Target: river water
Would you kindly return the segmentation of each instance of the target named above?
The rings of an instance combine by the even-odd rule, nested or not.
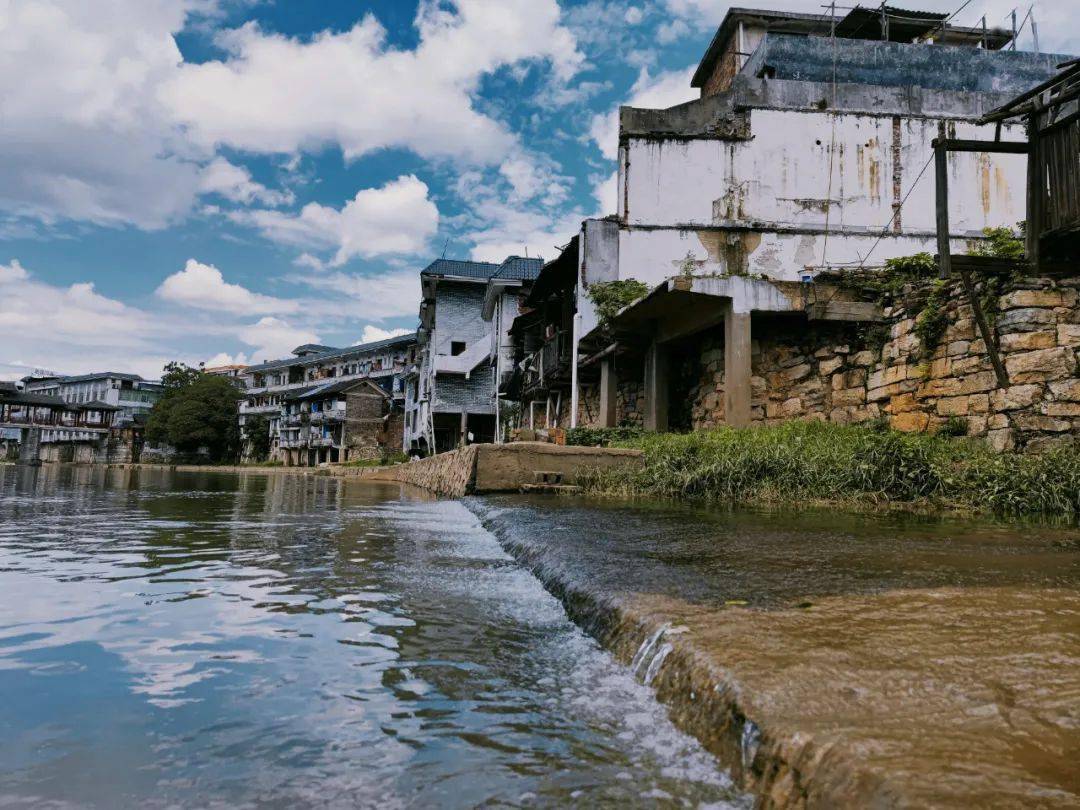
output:
[[[534,577],[515,563],[464,504],[403,493],[400,488],[317,477],[0,466],[0,807],[490,806],[746,806],[714,759],[672,725],[650,691],[578,629]]]

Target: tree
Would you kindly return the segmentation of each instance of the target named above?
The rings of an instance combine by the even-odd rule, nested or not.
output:
[[[246,419],[243,431],[243,437],[248,446],[250,456],[257,461],[265,461],[269,456],[271,446],[269,419],[263,415],[253,415]]]
[[[162,378],[167,390],[154,406],[147,421],[146,436],[150,442],[172,445],[179,453],[194,454],[204,447],[213,461],[235,458],[239,450],[240,436],[237,420],[237,404],[240,394],[234,385],[226,378],[208,374],[180,363],[169,363]]]

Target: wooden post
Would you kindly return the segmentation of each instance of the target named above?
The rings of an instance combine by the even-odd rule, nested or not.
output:
[[[1033,267],[1038,268],[1041,261],[1040,240],[1044,219],[1043,208],[1045,197],[1046,180],[1042,165],[1043,161],[1039,127],[1039,121],[1041,114],[1040,105],[1037,99],[1034,104],[1034,111],[1028,119],[1029,149],[1028,159],[1027,240],[1027,259]]]
[[[601,371],[599,396],[600,422],[602,427],[610,428],[616,426],[617,379],[614,364],[615,360],[614,355],[601,359]]]
[[[943,132],[940,137],[934,141],[936,172],[936,205],[937,235],[940,275],[943,280],[949,278],[951,273],[951,256],[949,210],[948,165],[948,153]]]

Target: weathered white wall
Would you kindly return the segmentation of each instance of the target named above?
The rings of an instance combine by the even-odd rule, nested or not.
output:
[[[620,202],[629,225],[739,225],[824,228],[827,208],[830,230],[880,230],[894,213],[894,133],[892,116],[755,109],[751,114],[751,141],[631,139],[628,144],[629,167],[620,171]],[[950,158],[951,223],[954,235],[977,235],[986,227],[1014,224],[1025,217],[1026,159],[1019,155],[953,154]],[[906,194],[932,155],[932,141],[938,134],[938,120],[908,118],[900,119],[900,195]],[[901,221],[903,232],[933,232],[935,183],[931,164],[902,210]],[[993,129],[960,122],[950,125],[958,138],[993,138]],[[1015,129],[1005,132],[1006,139],[1023,140],[1023,132]]]

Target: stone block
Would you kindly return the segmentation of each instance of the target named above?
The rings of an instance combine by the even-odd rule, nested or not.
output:
[[[969,413],[986,413],[989,409],[989,394],[984,393],[970,395],[968,405]]]
[[[1076,447],[1076,437],[1066,434],[1059,434],[1057,435],[1050,435],[1038,436],[1029,440],[1024,448],[1025,453],[1034,454],[1048,452],[1054,450]]]
[[[819,365],[819,373],[823,376],[827,376],[832,374],[838,370],[843,364],[843,359],[838,357],[830,357],[832,358],[822,360]]]
[[[875,352],[868,350],[863,350],[852,355],[850,359],[851,366],[869,366],[874,364],[877,360],[877,356]]]
[[[1057,318],[1052,310],[1036,308],[1022,308],[1008,311],[1000,315],[998,319],[998,327],[1002,333],[1020,331],[1018,332],[1043,331],[1049,326],[1055,325]]]
[[[1062,306],[1065,302],[1061,291],[1053,290],[1016,290],[1000,297],[999,302],[1000,309],[1005,310],[1034,307],[1051,307]]]
[[[828,421],[836,424],[843,425],[849,424],[851,421],[850,411],[846,408],[838,407],[832,409],[829,414]]]
[[[1004,414],[993,414],[988,418],[987,425],[989,429],[1001,429],[1009,427],[1009,418]]]
[[[918,432],[925,431],[929,425],[930,419],[928,415],[919,411],[914,411],[895,415],[890,418],[890,424],[893,429],[904,432]]]
[[[1006,452],[1015,449],[1015,441],[1012,430],[1006,428],[1000,429],[990,430],[987,435],[987,442],[992,449],[998,452]]]
[[[995,411],[1006,411],[1029,407],[1042,396],[1042,386],[1029,384],[1013,386],[1007,389],[993,391],[990,395],[990,403]]]
[[[868,403],[873,402],[879,402],[899,394],[913,392],[918,388],[919,384],[917,380],[906,380],[877,388],[868,390],[866,397]]]
[[[793,397],[784,401],[780,408],[780,416],[787,418],[797,417],[803,413],[803,404],[801,399],[797,397]]]
[[[1056,400],[1080,401],[1080,379],[1068,379],[1050,383],[1050,390]]]
[[[951,357],[955,357],[964,355],[968,353],[970,346],[970,341],[966,340],[957,340],[947,344],[945,351],[946,356]]]
[[[945,341],[972,340],[975,338],[975,326],[973,320],[967,318],[958,320],[946,328],[944,335]]]
[[[1051,348],[1058,345],[1058,333],[1051,331],[1039,331],[1037,332],[1022,332],[1005,334],[1000,337],[1000,347],[1003,352],[1009,352],[1028,351],[1040,349]],[[1058,330],[1062,329],[1059,325]]]
[[[975,437],[984,436],[987,430],[987,417],[979,415],[968,416],[968,435]]]
[[[898,364],[873,372],[868,376],[867,387],[873,389],[919,376],[906,364]]]
[[[966,416],[968,412],[969,400],[969,396],[964,395],[955,397],[941,398],[937,399],[936,409],[937,413],[942,416]]]
[[[1056,417],[1080,417],[1080,402],[1050,402],[1043,405],[1043,411],[1047,416]]]
[[[994,390],[997,385],[996,378],[993,372],[981,372],[960,378],[956,377],[949,377],[928,380],[922,387],[920,392],[921,396],[932,396],[945,397],[976,393],[982,393]]]
[[[1080,347],[1080,324],[1070,324],[1059,324],[1057,330],[1056,341],[1058,345],[1072,348]]]
[[[1069,431],[1073,425],[1070,421],[1040,414],[1020,413],[1014,417],[1016,426],[1027,431],[1050,432],[1060,432]]]
[[[833,406],[856,406],[865,404],[866,400],[866,390],[860,387],[858,388],[851,388],[833,392],[832,399]]]
[[[784,378],[791,382],[797,381],[805,378],[812,373],[812,366],[808,363],[804,362],[788,368],[782,373]]]
[[[912,393],[905,393],[891,397],[885,410],[892,414],[897,414],[912,411],[917,409],[919,404]]]
[[[1012,355],[1006,358],[1006,369],[1011,382],[1018,384],[1062,379],[1073,376],[1076,372],[1076,357],[1072,349],[1061,347],[1039,350]]]

